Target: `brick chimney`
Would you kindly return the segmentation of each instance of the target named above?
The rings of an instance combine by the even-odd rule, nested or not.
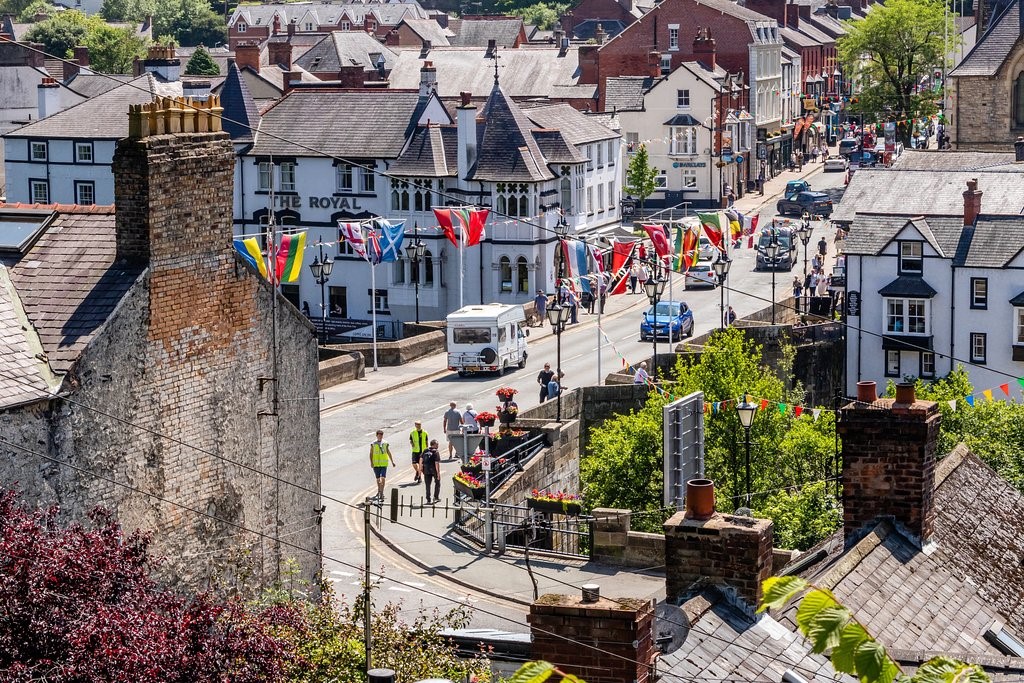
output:
[[[598,54],[599,46],[595,45],[580,45],[578,48],[578,59],[580,74],[578,82],[582,84],[596,84],[598,81]]]
[[[60,102],[61,100],[61,86],[53,77],[43,77],[41,82],[37,85],[37,98],[38,118],[42,119],[52,115],[61,110]]]
[[[275,36],[279,34],[281,30],[281,20],[279,14],[275,14],[273,18],[272,25],[272,36]]]
[[[235,154],[228,135],[221,130],[222,109],[216,96],[211,96],[206,102],[187,105],[184,99],[158,98],[155,102],[129,106],[129,136],[117,142],[113,159],[117,260],[140,265],[174,262],[192,256],[230,250],[232,242],[233,176]]]
[[[273,40],[268,42],[268,55],[269,63],[280,66],[283,71],[290,71],[292,67],[292,44],[286,40]]]
[[[604,29],[602,24],[599,23],[595,31],[594,36],[595,41],[597,45],[603,45],[606,41],[607,35]]]
[[[239,70],[249,67],[258,74],[260,70],[260,48],[258,43],[253,41],[246,41],[238,44],[235,49],[235,55],[236,65]]]
[[[785,16],[786,20],[786,25],[795,29],[799,29],[800,23],[800,13],[798,7],[795,3],[788,1],[787,3]]]
[[[932,536],[934,517],[934,475],[940,418],[936,402],[916,400],[912,384],[897,386],[897,398],[851,403],[841,410],[838,431],[842,438],[844,532],[849,543],[852,535],[881,517],[892,518],[920,542],[926,541]]]
[[[981,201],[983,193],[978,187],[978,181],[976,178],[967,181],[967,190],[963,192],[964,204],[963,214],[965,226],[973,226],[978,216],[981,212]]]
[[[691,504],[689,481],[686,512],[678,512],[665,522],[666,600],[674,601],[684,597],[696,582],[709,583],[736,594],[752,614],[756,609],[762,594],[761,583],[772,575],[773,559],[772,547],[774,526],[771,520],[720,514],[710,507],[710,517]]]
[[[710,29],[706,27],[702,28],[698,28],[697,34],[693,42],[693,50],[694,58],[708,69],[714,71],[716,67],[716,42],[711,36]]]
[[[83,72],[88,73],[92,73],[88,68],[90,62],[89,49],[85,46],[76,46],[74,49],[74,56],[73,60],[64,64],[64,78],[65,82],[73,78]]]
[[[661,74],[661,56],[659,52],[655,51],[648,52],[648,75],[653,78],[660,78]]]
[[[430,60],[423,62],[420,72],[421,78],[419,88],[419,94],[421,98],[429,97],[432,93],[436,91],[437,77],[436,69]]]
[[[531,629],[532,646],[531,658],[549,662],[589,683],[645,683],[653,681],[652,668],[656,653],[653,641],[654,610],[652,602],[631,598],[613,600],[600,597],[597,586],[584,586],[581,597],[552,594],[543,595],[532,604],[528,618]],[[565,637],[587,644],[583,645],[568,641]]]

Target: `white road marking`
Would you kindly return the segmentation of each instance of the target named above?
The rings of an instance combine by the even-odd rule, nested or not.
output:
[[[343,448],[346,445],[343,443],[326,449],[321,449],[321,455]]]
[[[355,576],[355,573],[349,572],[338,570],[331,570],[330,574],[347,577]]]
[[[413,592],[412,589],[398,586],[388,586],[388,590],[400,592],[405,592],[409,593]]]

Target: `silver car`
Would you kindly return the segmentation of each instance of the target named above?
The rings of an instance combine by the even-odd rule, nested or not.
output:
[[[717,276],[711,264],[701,262],[690,267],[685,273],[684,284],[686,289],[716,287],[718,284]]]

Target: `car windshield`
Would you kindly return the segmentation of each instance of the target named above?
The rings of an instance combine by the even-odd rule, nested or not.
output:
[[[667,317],[678,314],[678,305],[667,302],[660,302],[657,306],[657,315],[660,317]],[[654,311],[654,307],[649,307],[646,314],[653,317],[655,315]]]
[[[791,239],[789,232],[779,231],[776,236],[781,251],[789,250]],[[772,237],[770,232],[762,232],[758,243],[758,247],[764,249],[770,244]]]

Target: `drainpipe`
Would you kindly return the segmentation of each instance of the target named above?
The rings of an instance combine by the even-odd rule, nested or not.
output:
[[[857,338],[858,342],[857,357],[857,380],[860,381],[862,374],[862,361],[863,351],[862,347],[864,308],[863,283],[863,257],[858,255],[858,291],[861,297],[860,303],[859,318],[857,329]],[[885,359],[883,353],[883,368]]]
[[[951,299],[950,308],[950,349],[949,353],[950,373],[954,369],[953,364],[955,356],[955,332],[956,328],[955,317],[956,302],[955,293],[955,272],[956,268],[955,263],[951,262],[951,280],[950,295]],[[936,369],[936,376],[938,376],[937,367]]]

